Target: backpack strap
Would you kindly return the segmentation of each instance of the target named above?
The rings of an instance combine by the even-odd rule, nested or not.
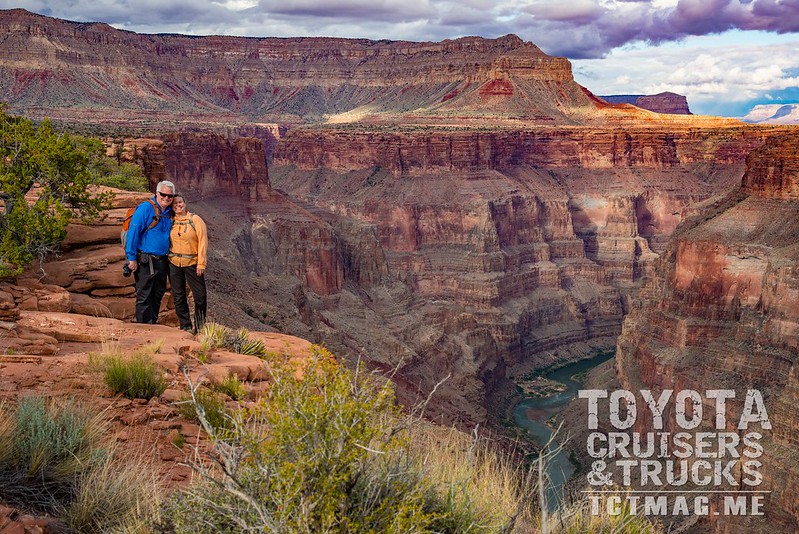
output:
[[[196,234],[196,229],[195,225],[193,221],[194,215],[193,213],[190,213],[188,220],[189,221],[174,221],[172,224],[185,226],[188,223],[195,232]]]
[[[159,223],[163,213],[160,207],[156,202],[150,198],[146,200],[153,206],[154,210],[154,215],[153,219],[149,225],[145,230],[145,234],[149,230],[153,228]]]

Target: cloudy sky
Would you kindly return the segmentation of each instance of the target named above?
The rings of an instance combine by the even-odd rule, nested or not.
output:
[[[548,54],[571,59],[576,80],[596,94],[652,94],[667,90],[686,95],[693,113],[742,116],[755,104],[799,103],[799,0],[0,0],[0,8],[24,8],[40,14],[76,21],[102,21],[118,28],[143,33],[221,34],[243,36],[325,36],[422,41],[435,41],[473,35],[492,38],[512,33],[534,43]]]

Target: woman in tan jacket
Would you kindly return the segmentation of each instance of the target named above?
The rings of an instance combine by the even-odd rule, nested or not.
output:
[[[176,194],[172,204],[174,215],[170,237],[169,266],[172,291],[175,309],[182,330],[196,332],[205,321],[207,308],[206,285],[204,275],[207,262],[207,238],[206,225],[200,217],[187,211],[184,197],[180,194]],[[194,300],[194,326],[190,317],[186,293],[186,284],[191,290]]]

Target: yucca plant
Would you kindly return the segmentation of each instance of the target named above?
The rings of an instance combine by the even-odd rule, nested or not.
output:
[[[247,329],[242,327],[235,331],[216,323],[209,322],[204,324],[199,333],[199,340],[202,344],[211,348],[223,348],[240,354],[251,355],[263,358],[266,354],[266,348],[263,341],[250,337]]]
[[[210,349],[218,348],[223,346],[226,337],[230,331],[227,327],[214,322],[207,322],[202,325],[198,334],[198,340],[202,343],[206,343]]]
[[[247,338],[240,346],[238,352],[245,355],[251,355],[259,357],[264,357],[266,354],[266,348],[262,340],[258,339],[251,339]]]

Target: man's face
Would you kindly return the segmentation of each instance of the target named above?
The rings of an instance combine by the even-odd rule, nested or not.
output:
[[[174,193],[174,189],[168,186],[162,186],[161,190],[158,191],[156,196],[157,198],[157,202],[162,209],[164,209],[171,205],[173,201]]]

